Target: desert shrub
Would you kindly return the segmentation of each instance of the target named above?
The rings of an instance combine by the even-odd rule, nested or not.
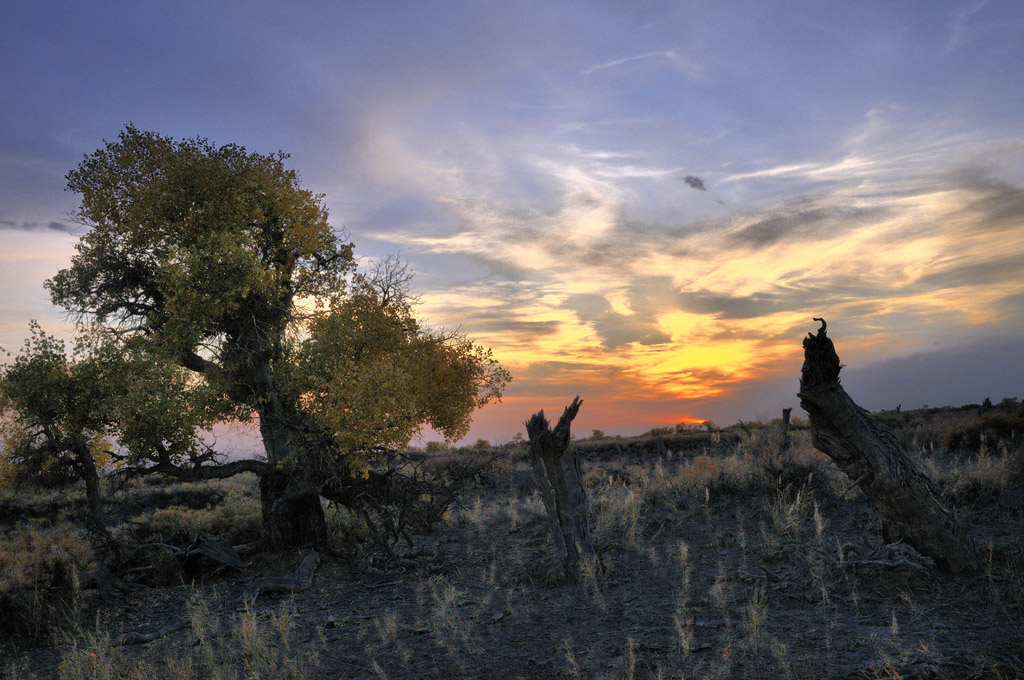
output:
[[[435,455],[444,452],[447,448],[443,442],[439,441],[430,441],[426,443],[424,450],[427,454]]]
[[[818,498],[834,498],[833,477],[833,468],[825,461],[821,455],[805,449],[798,449],[780,452],[773,455],[763,456],[756,459],[756,465],[762,481],[768,489],[782,493],[788,497],[794,497],[799,493],[813,492]]]
[[[0,527],[34,519],[66,519],[85,512],[84,490],[47,490],[39,488],[31,489],[0,488]]]
[[[674,474],[651,482],[642,491],[643,506],[648,509],[670,508],[683,509],[697,504],[714,503],[717,499],[750,492],[758,487],[758,478],[756,468],[749,460],[738,456],[715,457],[700,454],[689,461]]]
[[[150,510],[178,506],[193,509],[204,509],[217,506],[228,501],[231,496],[238,495],[252,496],[258,494],[257,480],[254,474],[242,474],[228,479],[185,483],[159,475],[153,475],[161,480],[153,484],[150,477],[144,480],[130,480],[125,489],[116,495],[117,504],[120,511],[126,515],[135,515]]]
[[[1021,482],[1024,477],[1024,451],[1018,450],[1004,456],[998,456],[982,453],[966,464],[939,478],[953,504],[964,506],[983,506],[998,502],[1008,487]]]
[[[701,455],[692,459],[681,471],[681,475],[691,483],[700,489],[707,488],[713,494],[722,495],[728,493],[742,492],[752,487],[756,479],[754,466],[747,460],[738,456],[716,457]]]
[[[137,538],[144,540],[161,537],[163,541],[180,544],[189,542],[198,534],[213,534],[232,544],[249,542],[257,539],[260,531],[261,511],[259,499],[254,496],[234,493],[223,496],[217,504],[209,504],[204,508],[197,508],[181,505],[175,505],[154,510],[136,516],[129,522]]]
[[[787,447],[787,435],[783,432],[780,419],[772,423],[765,425],[756,423],[748,424],[750,435],[739,439],[737,449],[740,453],[755,457],[774,456]]]
[[[445,515],[457,497],[487,471],[493,460],[474,455],[467,456],[449,452],[414,464],[396,458],[388,467],[370,474],[365,481],[343,505],[362,520],[360,530],[355,534],[364,540],[360,550],[368,550],[370,557],[383,559],[385,564],[402,566],[407,562],[399,549],[402,542],[410,551],[413,547],[412,533],[430,533]]]
[[[14,530],[0,541],[0,613],[0,634],[36,641],[46,640],[55,626],[68,612],[82,585],[82,574],[91,566],[94,558],[92,549],[81,530],[69,523],[61,523],[47,528],[29,526]]]
[[[510,462],[507,474],[514,498],[521,498],[529,496],[534,493],[538,489],[535,476],[532,468],[529,463],[522,459],[517,462]]]
[[[991,450],[997,448],[1003,441],[1011,446],[1024,438],[1024,418],[1019,414],[1000,412],[986,414],[975,421],[967,424],[952,427],[947,430],[945,438],[945,446],[947,450],[980,451],[986,449]]]

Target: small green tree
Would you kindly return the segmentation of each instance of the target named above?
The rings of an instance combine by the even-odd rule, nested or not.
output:
[[[97,329],[81,328],[70,354],[62,340],[46,333],[33,321],[29,337],[14,361],[0,370],[0,409],[4,413],[1,456],[8,483],[28,482],[47,485],[64,484],[79,478],[86,484],[90,529],[106,535],[98,471],[109,465],[150,463],[162,456],[178,461],[203,453],[198,432],[226,414],[231,406],[200,384],[190,384],[184,370],[156,355],[145,354],[125,345],[115,337]]]
[[[104,402],[106,386],[101,377],[106,369],[102,357],[88,351],[82,343],[75,346],[75,359],[68,359],[63,341],[47,334],[33,321],[30,337],[12,363],[0,372],[0,405],[7,415],[5,424],[10,428],[6,434],[3,455],[14,479],[54,484],[64,483],[79,478],[85,482],[91,530],[106,533],[96,465],[105,462],[104,439],[109,423],[106,412],[97,405]]]

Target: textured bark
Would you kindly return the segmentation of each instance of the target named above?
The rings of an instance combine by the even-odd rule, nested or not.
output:
[[[74,466],[79,477],[85,482],[87,502],[89,508],[90,530],[110,545],[110,536],[107,530],[103,507],[103,501],[100,486],[98,471],[84,435],[76,434],[66,436],[64,448],[69,449],[74,457]]]
[[[589,512],[586,493],[580,472],[578,455],[575,450],[569,448],[571,422],[578,413],[582,400],[577,396],[564,411],[553,431],[542,410],[525,423],[530,442],[531,463],[543,498],[556,551],[563,560],[566,576],[575,579],[580,575],[586,563],[596,564],[596,554],[589,523]]]
[[[816,335],[811,333],[803,341],[805,359],[801,374],[799,398],[810,419],[814,447],[830,457],[865,495],[882,523],[883,537],[888,542],[903,541],[934,560],[939,568],[955,573],[971,573],[980,567],[979,553],[947,505],[938,486],[919,470],[891,431],[854,402],[840,385],[839,376],[841,365],[832,342],[826,335],[826,325],[823,319],[816,319],[822,324]]]
[[[280,551],[297,547],[311,547],[323,550],[327,544],[327,530],[325,516],[321,503],[318,489],[295,489],[293,476],[281,473],[272,473],[261,476],[260,481],[263,536],[262,541],[265,548],[271,551]]]
[[[293,457],[288,423],[282,414],[279,402],[275,402],[268,412],[260,412],[260,428],[269,463],[279,467],[275,470],[264,472],[260,477],[263,541],[264,548],[274,552],[293,548],[311,547],[322,550],[327,546],[327,531],[326,520],[320,500],[319,486],[303,481],[302,476],[294,470],[287,469],[286,464]]]

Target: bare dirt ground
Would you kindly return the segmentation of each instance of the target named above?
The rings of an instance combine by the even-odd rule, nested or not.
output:
[[[7,651],[13,677],[58,677],[58,663],[65,677],[551,678],[1024,678],[1024,507],[1008,487],[996,494],[960,489],[957,508],[971,523],[989,565],[984,574],[958,579],[935,572],[913,551],[883,546],[869,508],[856,490],[840,500],[845,480],[812,454],[779,469],[733,451],[704,456],[668,452],[659,456],[627,454],[584,461],[591,484],[593,520],[602,563],[577,584],[561,581],[550,553],[543,511],[525,463],[506,462],[468,490],[436,532],[415,537],[418,567],[398,571],[324,556],[311,588],[291,595],[263,595],[248,607],[244,594],[259,573],[284,572],[300,560],[299,554],[257,559],[243,571],[204,577],[205,581],[130,593],[113,605],[97,603],[92,623],[63,646]],[[149,644],[117,647],[111,643],[126,631],[152,631],[189,614],[192,623]]]

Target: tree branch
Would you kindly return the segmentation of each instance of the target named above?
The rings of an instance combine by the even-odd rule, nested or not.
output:
[[[126,473],[141,476],[147,476],[152,474],[161,473],[175,478],[181,481],[198,481],[214,479],[224,479],[246,472],[252,472],[258,475],[264,475],[270,472],[274,467],[265,462],[252,459],[244,459],[222,464],[189,468],[177,466],[165,460],[144,468],[132,468]]]
[[[194,352],[188,351],[183,351],[180,355],[180,360],[183,366],[188,369],[207,376],[214,375],[221,375],[225,372],[220,365],[212,361],[206,359]]]

